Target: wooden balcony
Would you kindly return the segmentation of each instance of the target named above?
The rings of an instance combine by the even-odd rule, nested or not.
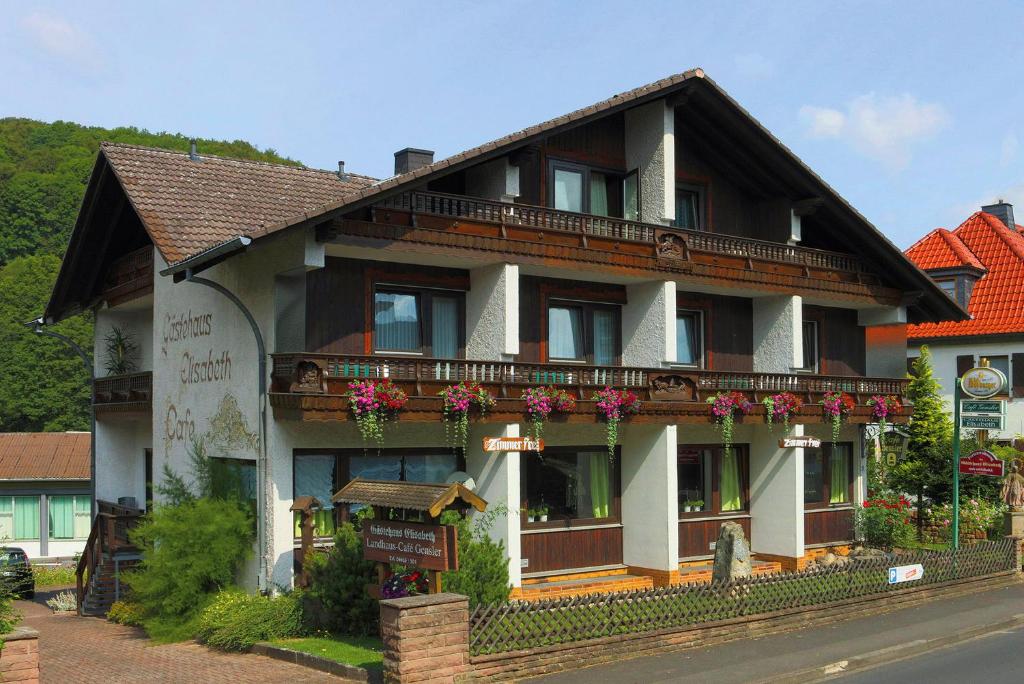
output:
[[[800,422],[811,423],[823,422],[820,406],[816,406],[825,392],[842,391],[854,396],[858,406],[850,417],[850,423],[870,423],[870,408],[864,403],[874,394],[905,396],[908,380],[896,379],[831,376],[804,374],[744,373],[680,369],[588,366],[573,364],[528,363],[431,359],[422,357],[342,355],[295,353],[272,355],[273,365],[270,401],[276,417],[284,419],[319,420],[350,420],[348,404],[344,396],[349,382],[359,379],[391,379],[411,397],[398,419],[412,421],[440,420],[441,401],[437,394],[446,387],[464,380],[482,383],[497,399],[497,407],[484,419],[496,422],[521,422],[526,404],[520,399],[523,389],[544,384],[562,387],[580,399],[576,413],[563,418],[570,423],[597,423],[594,393],[607,386],[634,390],[644,402],[640,413],[631,422],[665,424],[710,422],[706,398],[722,391],[742,391],[755,405],[754,412],[738,421],[764,421],[764,409],[759,403],[765,396],[783,391],[797,394],[808,404],[802,409]],[[906,422],[906,414],[890,422]]]
[[[94,380],[93,395],[94,409],[97,415],[107,413],[147,413],[151,410],[152,400],[152,371],[146,371],[137,373],[99,378]]]
[[[319,228],[319,240],[337,240],[345,236],[375,240],[408,242],[485,252],[502,252],[550,264],[551,259],[586,262],[608,270],[630,272],[670,272],[683,279],[727,281],[782,291],[823,291],[847,298],[866,298],[880,302],[899,301],[899,292],[882,286],[878,275],[854,255],[728,235],[675,228],[626,220],[440,193],[408,192],[372,206],[369,221],[339,219]]]
[[[129,253],[113,261],[107,271],[105,275],[100,296],[112,307],[152,293],[153,289],[153,247],[150,245]]]

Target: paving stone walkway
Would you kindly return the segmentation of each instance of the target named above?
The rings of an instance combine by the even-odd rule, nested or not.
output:
[[[23,624],[35,628],[40,634],[41,682],[57,684],[109,684],[113,682],[138,682],[193,683],[206,682],[301,683],[342,682],[346,680],[295,665],[256,655],[222,653],[191,642],[165,645],[153,645],[140,630],[113,624],[101,618],[83,618],[55,614],[44,604],[53,592],[38,592],[35,601],[16,601],[16,607],[24,617]]]

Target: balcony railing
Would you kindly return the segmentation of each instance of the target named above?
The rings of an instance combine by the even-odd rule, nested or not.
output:
[[[597,238],[610,238],[652,244],[657,248],[659,256],[676,256],[686,259],[690,252],[739,257],[744,259],[788,264],[805,268],[865,274],[870,272],[860,259],[852,255],[749,238],[675,228],[620,219],[441,193],[414,191],[395,196],[375,205],[375,209],[393,210],[425,215],[496,224],[503,226],[519,226],[566,232]]]
[[[152,398],[152,371],[147,371],[130,374],[95,378],[93,390],[93,399],[96,412],[150,410]]]
[[[104,278],[102,296],[112,306],[152,292],[153,282],[153,245],[149,245],[128,253],[113,261],[108,268]]]

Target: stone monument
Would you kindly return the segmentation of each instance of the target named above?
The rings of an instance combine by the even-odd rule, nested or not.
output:
[[[1011,466],[1010,473],[1005,477],[1001,491],[1001,498],[1009,506],[1009,510],[1005,513],[1004,522],[1004,531],[1006,535],[1024,538],[1024,477],[1019,473],[1020,468],[1016,460]]]
[[[714,583],[725,582],[731,582],[738,578],[751,576],[752,570],[750,552],[742,526],[734,521],[729,521],[722,524],[716,545],[712,579]]]

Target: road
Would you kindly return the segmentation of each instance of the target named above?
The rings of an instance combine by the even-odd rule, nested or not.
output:
[[[884,665],[884,669],[851,671],[831,680],[845,683],[849,681],[876,682],[978,682],[998,684],[1000,674],[993,674],[991,679],[976,677],[970,666],[992,657],[990,649],[1009,648],[990,665],[1005,672],[1016,671],[1013,682],[1024,682],[1024,595],[1024,584],[933,601],[910,608],[754,639],[739,640],[711,647],[627,660],[525,680],[545,684],[595,684],[609,682],[629,684],[685,683],[736,684],[763,682],[804,684],[825,679],[825,668],[832,666],[832,671],[867,667],[928,648],[933,649],[1004,624],[1014,631],[963,643],[948,651],[935,651],[923,658]],[[956,659],[960,651],[965,665],[936,669],[952,678],[942,679],[930,674],[898,676],[896,667],[930,667],[932,655]]]

